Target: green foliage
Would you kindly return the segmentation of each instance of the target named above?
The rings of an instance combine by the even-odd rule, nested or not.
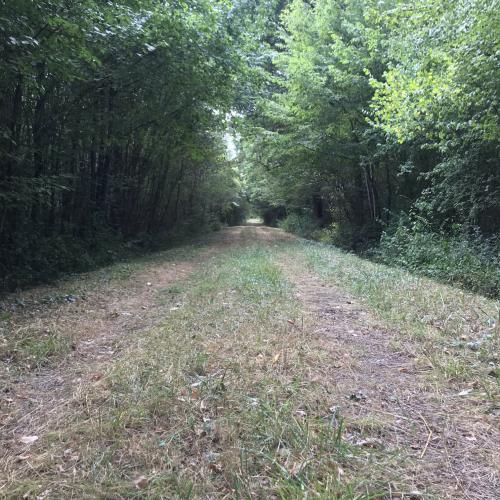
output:
[[[224,1],[158,2],[154,0],[99,2],[92,0],[76,2],[9,0],[0,5],[0,245],[2,282],[16,284],[7,275],[24,269],[26,279],[52,275],[55,270],[80,269],[96,256],[91,247],[107,247],[93,241],[104,238],[132,238],[139,234],[172,231],[187,225],[205,226],[221,217],[225,207],[240,197],[237,175],[226,160],[224,138],[226,119],[235,97],[235,75],[240,73],[241,59],[233,42],[239,35],[227,23],[231,5]]]
[[[317,220],[309,213],[297,214],[299,213],[291,213],[279,223],[279,227],[284,230],[304,238],[312,238],[317,233],[319,228]]]
[[[0,249],[6,257],[1,264],[3,274],[16,267],[53,268],[66,259],[33,250],[42,241],[51,249],[57,240],[72,253],[71,239],[79,240],[85,253],[102,234],[122,239],[197,226],[214,228],[242,223],[250,205],[271,225],[288,215],[311,213],[321,231],[294,215],[284,223],[290,230],[357,250],[375,243],[396,213],[414,213],[428,221],[429,232],[449,234],[456,223],[468,230],[476,226],[486,238],[500,232],[500,127],[498,107],[500,3],[496,0],[306,0],[182,1],[130,0],[74,2],[8,0],[0,5]],[[233,137],[238,156],[228,160],[227,134]]]
[[[427,223],[417,238],[426,238],[426,244],[413,241],[402,254],[419,251],[422,262],[413,268],[429,267],[426,272],[487,293],[496,293],[492,269],[499,263],[493,251],[483,251],[483,242],[500,232],[500,123],[498,119],[500,3],[496,0],[431,0],[403,1],[319,0],[314,2],[292,0],[281,15],[280,41],[272,40],[267,46],[273,64],[262,68],[266,78],[258,90],[255,107],[241,126],[241,162],[251,201],[267,210],[278,207],[291,214],[312,213],[323,229],[316,231],[301,216],[291,215],[282,225],[292,232],[348,248],[363,251],[377,243],[385,226],[394,222],[394,214],[413,213]],[[424,259],[425,252],[441,252],[449,241],[454,256],[438,264],[435,258]],[[447,237],[458,223],[468,235],[467,240]],[[472,276],[459,276],[453,266],[467,266]],[[383,248],[388,246],[388,235],[383,236]],[[477,263],[469,262],[477,251]]]
[[[389,264],[394,264],[437,280],[456,284],[491,297],[500,297],[500,240],[496,238],[484,238],[478,231],[465,233],[457,232],[451,235],[439,234],[431,231],[424,222],[418,220],[412,222],[406,218],[401,218],[394,228],[383,233],[380,244],[375,253],[376,259]]]
[[[500,229],[499,147],[500,123],[498,116],[498,82],[500,78],[500,55],[499,48],[500,4],[494,0],[480,0],[451,2],[447,0],[418,0],[409,8],[403,4],[396,9],[385,14],[385,21],[394,27],[398,22],[398,29],[392,29],[387,57],[391,64],[381,79],[371,81],[376,91],[371,106],[374,112],[373,126],[394,137],[402,144],[415,142],[420,146],[437,152],[435,160],[423,173],[429,187],[421,193],[416,205],[429,218],[449,227],[456,222],[480,226],[483,231],[490,234]]]
[[[367,34],[362,30],[365,21],[363,3],[354,1],[346,2],[318,1],[313,6],[303,1],[292,1],[281,19],[284,27],[283,44],[277,48],[269,76],[269,87],[273,91],[259,101],[258,107],[243,131],[243,162],[249,165],[250,175],[259,180],[257,193],[250,193],[258,200],[268,200],[294,210],[315,209],[317,218],[333,218],[338,222],[350,218],[353,224],[361,226],[378,215],[378,204],[373,181],[374,173],[371,165],[362,161],[368,151],[363,137],[367,128],[364,113],[372,93],[366,68],[376,73],[379,64],[378,56],[370,51]],[[359,198],[366,184],[371,198]]]

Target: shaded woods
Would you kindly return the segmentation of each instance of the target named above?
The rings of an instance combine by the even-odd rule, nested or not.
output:
[[[500,63],[500,3],[495,0],[427,0],[407,1],[385,0],[313,1],[293,0],[283,10],[283,2],[276,2],[275,23],[266,40],[265,63],[261,65],[262,86],[258,100],[246,117],[241,156],[254,202],[270,220],[278,216],[284,229],[360,252],[368,250],[389,264],[396,264],[488,294],[500,294],[500,267],[498,233],[500,229],[499,99]]]
[[[14,286],[34,278],[49,276],[62,268],[80,268],[95,257],[96,250],[113,238],[169,231],[190,223],[200,227],[224,217],[237,191],[224,154],[224,116],[231,103],[232,75],[236,67],[227,29],[226,12],[217,2],[199,1],[190,6],[182,1],[163,5],[153,0],[104,2],[98,1],[6,0],[0,7],[0,261],[1,285]]]
[[[500,192],[498,99],[500,6],[498,0],[347,0],[242,0],[234,1],[184,0],[54,1],[6,0],[0,7],[0,268],[1,287],[10,287],[111,259],[114,243],[129,240],[152,241],[161,233],[177,233],[242,222],[248,202],[269,223],[310,238],[373,255],[379,259],[493,296],[500,292]],[[230,135],[236,157],[229,159],[227,143]]]

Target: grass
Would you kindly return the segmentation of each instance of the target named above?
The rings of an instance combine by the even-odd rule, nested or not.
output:
[[[86,334],[76,327],[81,321],[82,314],[88,314],[88,324],[83,326],[90,330],[97,319],[94,314],[111,295],[121,295],[123,287],[130,287],[132,282],[141,282],[141,277],[160,263],[166,265],[180,261],[191,261],[205,245],[202,239],[194,244],[145,255],[133,261],[117,263],[90,273],[66,277],[53,285],[49,285],[11,295],[0,302],[0,362],[18,372],[30,371],[56,362],[68,354],[78,339]],[[167,295],[174,295],[182,291],[177,283],[172,283],[165,291]],[[89,300],[89,296],[93,296],[95,300]]]
[[[35,369],[45,365],[56,356],[61,356],[69,352],[71,345],[67,336],[62,334],[61,331],[55,328],[40,330],[36,328],[25,327],[18,330],[13,338],[3,339],[0,345],[0,358],[7,362],[16,364],[18,367],[22,365],[25,369]]]
[[[165,317],[154,327],[133,332],[112,363],[102,363],[89,379],[75,387],[72,397],[48,408],[41,423],[31,425],[40,438],[30,446],[15,444],[0,460],[4,475],[0,482],[0,496],[7,498],[298,498],[351,499],[389,498],[395,490],[400,497],[414,482],[413,472],[426,463],[418,458],[425,450],[425,442],[417,441],[417,458],[403,449],[408,443],[392,446],[389,435],[400,425],[422,427],[422,422],[401,421],[367,402],[359,403],[359,414],[343,419],[344,410],[353,405],[333,374],[343,354],[314,332],[312,320],[283,267],[311,273],[358,296],[381,320],[399,330],[393,341],[394,349],[408,351],[420,366],[429,368],[429,387],[469,388],[492,401],[498,397],[498,376],[490,376],[496,355],[498,303],[356,257],[328,246],[301,241],[276,244],[272,242],[230,248],[203,259],[203,265],[188,276],[158,288],[157,306]],[[199,247],[156,255],[136,264],[121,264],[89,276],[76,287],[72,283],[60,293],[80,296],[104,278],[110,287],[131,292],[130,279],[145,281],[166,263],[197,255]],[[73,341],[68,329],[50,330],[44,338],[39,329],[16,333],[13,352],[22,353],[12,363],[21,366],[33,357],[43,364],[62,357]],[[45,292],[25,298],[29,304],[39,301]],[[345,358],[346,370],[358,369]],[[468,342],[479,342],[477,349],[468,347]],[[13,322],[10,312],[1,321]]]
[[[289,248],[289,252],[296,258],[303,261],[309,270],[360,298],[389,325],[404,332],[394,347],[408,351],[423,366],[432,367],[431,375],[435,381],[460,385],[466,384],[481,389],[488,395],[498,394],[498,377],[490,376],[500,357],[500,348],[499,302],[411,274],[405,270],[371,262],[327,245],[300,241]]]
[[[86,498],[100,496],[136,498],[242,498],[303,498],[311,493],[320,498],[376,498],[382,482],[357,477],[355,464],[360,452],[345,442],[341,416],[328,410],[335,402],[330,400],[328,383],[311,378],[311,369],[327,356],[308,334],[290,323],[300,320],[301,310],[291,288],[268,249],[252,248],[223,254],[173,291],[181,306],[170,312],[163,325],[140,336],[96,384],[76,396],[69,411],[50,416],[53,430],[32,446],[29,467],[16,467],[3,490],[10,497],[35,496],[47,491],[54,496]]]

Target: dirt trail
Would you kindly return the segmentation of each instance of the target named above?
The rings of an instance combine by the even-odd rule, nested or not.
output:
[[[175,296],[165,297],[165,288],[184,279],[213,255],[229,244],[237,244],[240,240],[241,228],[232,228],[212,236],[208,248],[202,250],[194,259],[159,262],[134,272],[127,280],[112,279],[108,284],[97,284],[95,291],[88,289],[85,299],[50,307],[17,309],[10,324],[12,331],[35,326],[37,331],[42,332],[57,329],[73,341],[70,353],[54,365],[40,369],[26,375],[10,375],[8,365],[3,376],[4,395],[0,400],[0,442],[6,455],[19,449],[18,436],[40,435],[50,424],[52,417],[57,417],[58,409],[70,402],[73,396],[89,384],[95,383],[101,376],[101,372],[120,352],[138,331],[150,328],[162,321],[176,302]],[[21,298],[27,298],[29,303],[36,303],[37,297],[57,292],[58,285],[31,290],[21,294]],[[64,283],[65,289],[71,289],[71,283]]]
[[[412,458],[410,466],[395,459],[394,466],[413,486],[415,499],[430,487],[442,498],[495,499],[499,488],[497,472],[498,451],[494,444],[499,442],[498,433],[487,419],[454,394],[432,388],[424,371],[408,354],[391,350],[391,340],[398,334],[383,327],[349,295],[306,273],[299,263],[287,261],[284,270],[296,287],[298,298],[303,302],[309,325],[321,344],[334,353],[339,364],[320,368],[322,375],[334,381],[341,412],[351,423],[348,427],[348,439],[357,444],[390,452],[399,449]],[[175,296],[165,300],[164,288],[183,280],[214,256],[232,246],[259,244],[273,244],[292,239],[290,235],[268,227],[248,226],[225,229],[209,237],[208,244],[191,260],[156,262],[128,278],[88,294],[87,300],[54,308],[37,318],[37,327],[42,331],[50,325],[72,332],[73,350],[56,364],[24,376],[10,376],[0,397],[1,462],[10,467],[20,450],[19,437],[47,432],[61,407],[70,404],[73,397],[86,386],[99,380],[107,364],[112,363],[139,330],[146,330],[164,321],[170,309],[176,307]],[[373,437],[366,439],[355,422],[369,421],[375,429]],[[34,320],[31,314],[18,314],[14,319],[16,329]],[[399,493],[393,492],[391,498],[397,498]]]
[[[499,479],[500,453],[496,445],[500,442],[500,434],[492,419],[455,392],[431,385],[426,368],[416,364],[408,352],[396,352],[390,343],[401,333],[389,330],[381,324],[351,296],[313,276],[307,274],[294,263],[287,262],[286,272],[297,287],[297,297],[303,302],[315,335],[325,347],[331,350],[339,362],[334,366],[324,367],[323,376],[334,381],[339,409],[348,422],[348,439],[353,443],[391,453],[400,451],[404,454],[392,464],[395,471],[399,470],[406,482],[413,485],[413,498],[427,497],[432,490],[440,498],[497,499],[500,486]],[[401,461],[404,455],[411,459],[410,467]],[[361,436],[368,426],[371,436],[367,438]],[[399,498],[398,491],[393,491],[392,498]]]
[[[3,392],[0,396],[0,444],[2,448],[0,459],[14,459],[16,454],[22,447],[18,441],[21,436],[39,435],[50,429],[52,420],[57,418],[59,409],[69,404],[75,395],[100,379],[107,365],[117,358],[122,350],[139,331],[147,330],[164,321],[171,308],[176,308],[176,296],[165,296],[166,287],[181,281],[214,256],[232,246],[238,246],[261,242],[272,242],[290,238],[286,234],[266,227],[238,226],[225,229],[208,237],[206,246],[193,259],[170,261],[157,260],[143,269],[135,270],[127,280],[111,279],[109,284],[96,283],[95,290],[87,290],[85,299],[46,308],[30,307],[16,310],[10,322],[11,331],[34,328],[42,335],[50,330],[56,329],[63,332],[72,343],[70,353],[51,366],[36,370],[25,375],[12,373],[7,360],[1,372]],[[41,287],[16,295],[16,301],[25,300],[29,304],[37,303],[37,298],[58,293],[58,285]],[[64,289],[71,289],[71,283],[64,283]]]
[[[7,443],[7,448],[16,448],[16,438],[25,435],[40,435],[50,423],[50,414],[56,415],[60,407],[66,405],[82,387],[99,379],[104,366],[118,356],[120,351],[137,331],[152,327],[164,317],[172,303],[158,304],[159,297],[165,287],[186,277],[199,263],[195,261],[170,262],[135,273],[128,279],[117,283],[112,281],[109,285],[86,294],[85,299],[46,309],[36,320],[36,329],[41,332],[57,329],[66,333],[72,342],[71,352],[54,365],[40,369],[27,375],[14,376],[5,387],[6,395],[3,402],[8,404],[8,411],[0,421],[2,434]],[[32,312],[23,310],[16,314],[11,327],[20,330],[33,321]]]

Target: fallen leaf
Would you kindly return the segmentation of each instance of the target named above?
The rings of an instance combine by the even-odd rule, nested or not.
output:
[[[51,491],[50,489],[47,489],[39,495],[36,496],[36,500],[44,500],[50,495]]]
[[[423,493],[417,490],[413,490],[408,493],[405,494],[405,497],[407,497],[411,500],[415,500],[423,498]]]
[[[37,436],[24,436],[19,439],[22,443],[29,445],[30,445],[37,441],[40,438]]]
[[[272,364],[276,364],[278,361],[280,357],[280,354],[282,353],[277,353],[273,358]]]
[[[195,426],[194,430],[197,437],[202,437],[206,435],[206,432],[203,426]]]
[[[357,446],[369,448],[379,448],[383,446],[382,442],[378,439],[374,438],[369,438],[362,440],[355,443]]]
[[[208,467],[209,469],[210,470],[215,473],[221,473],[222,471],[222,467],[220,464],[216,463],[210,463]]]
[[[148,485],[149,481],[148,480],[145,476],[140,476],[133,481],[136,488],[139,489],[145,489]]]

